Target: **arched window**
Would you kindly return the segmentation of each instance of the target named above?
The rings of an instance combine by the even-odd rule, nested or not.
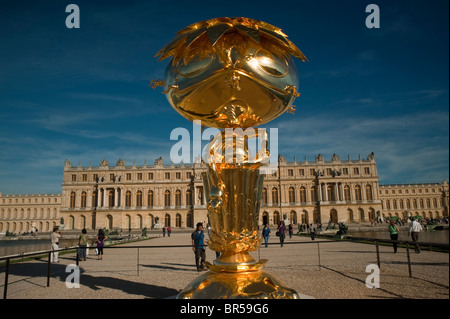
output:
[[[290,222],[294,225],[298,224],[297,223],[297,215],[296,211],[291,211],[290,214]]]
[[[181,192],[180,190],[176,190],[175,197],[175,205],[179,207],[180,205],[181,207]]]
[[[86,192],[83,191],[81,195],[81,208],[86,208],[86,199],[87,195]]]
[[[171,200],[170,195],[170,191],[168,190],[166,190],[164,194],[164,205],[166,206],[170,206]]]
[[[311,194],[311,197],[312,201],[318,201],[318,197],[317,188],[314,186],[312,186],[310,190]]]
[[[192,204],[192,192],[189,188],[186,192],[186,206],[191,206]]]
[[[305,187],[301,187],[300,190],[300,202],[302,203],[306,203],[307,199],[306,201],[306,191]]]
[[[76,196],[75,192],[71,192],[70,197],[70,208],[74,208],[75,206]]]
[[[295,189],[292,187],[290,187],[289,190],[289,203],[295,203]]]
[[[280,221],[280,215],[278,211],[275,211],[273,214],[273,221],[274,225],[278,225]]]
[[[273,187],[272,190],[272,203],[274,204],[278,204],[278,189],[275,187]]]
[[[182,218],[180,214],[177,214],[176,217],[176,226],[177,228],[181,228],[182,224]]]
[[[362,197],[361,196],[361,189],[359,185],[356,185],[355,188],[355,200],[360,201],[361,201]]]
[[[335,201],[334,190],[333,192],[334,188],[333,185],[329,184],[327,186],[327,197],[329,201]]]
[[[262,200],[263,204],[267,204],[268,203],[267,190],[266,188],[263,188],[262,193]]]
[[[148,193],[148,207],[153,207],[154,205],[154,194],[152,190],[149,190]]]
[[[98,195],[97,191],[94,191],[92,194],[92,207],[97,207],[97,203],[98,199],[97,195]]]
[[[108,207],[114,207],[114,199],[115,193],[114,195],[114,190],[109,190],[107,194],[108,194]]]
[[[142,191],[139,190],[136,195],[136,206],[138,207],[142,207]]]
[[[127,207],[131,207],[131,192],[129,191],[128,190],[125,194],[125,206]]]
[[[171,225],[171,218],[169,214],[166,214],[165,217],[165,227],[170,227]]]
[[[366,200],[371,200],[369,201],[373,200],[372,192],[372,188],[371,185],[366,185],[365,189],[366,193]]]
[[[350,197],[351,192],[350,191],[350,187],[347,185],[345,185],[344,188],[344,200],[346,201],[350,201],[351,199],[351,195]]]

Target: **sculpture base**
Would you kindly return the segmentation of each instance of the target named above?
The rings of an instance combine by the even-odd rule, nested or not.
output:
[[[210,271],[200,276],[193,281],[182,291],[178,294],[177,299],[300,299],[298,293],[294,290],[284,286],[272,275],[261,270],[255,271],[233,272],[220,272]]]

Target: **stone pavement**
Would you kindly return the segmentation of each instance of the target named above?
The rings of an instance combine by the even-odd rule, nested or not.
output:
[[[365,282],[370,273],[365,271],[368,265],[377,263],[375,246],[345,241],[337,242],[318,239],[313,243],[310,238],[293,236],[283,248],[276,244],[252,253],[256,260],[265,258],[269,260],[263,269],[274,275],[286,285],[300,293],[302,297],[309,296],[320,299],[383,299],[400,298],[449,299],[449,254],[425,251],[417,255],[410,249],[413,278],[409,278],[406,250],[401,247],[396,255],[391,247],[380,246],[381,265],[380,276],[380,288],[367,288]],[[67,288],[65,282],[70,273],[66,273],[66,266],[75,263],[75,254],[60,255],[60,263],[52,264],[50,286],[46,288],[47,276],[47,260],[35,260],[10,265],[8,299],[115,299],[172,298],[199,275],[196,269],[192,249],[188,247],[168,248],[125,248],[132,246],[141,246],[152,247],[166,245],[190,245],[190,232],[174,232],[171,237],[161,237],[149,240],[121,245],[116,248],[105,248],[104,259],[99,261],[92,250],[87,261],[80,262],[80,288]],[[0,267],[0,291],[3,295],[4,267]],[[216,254],[207,248],[207,260],[212,263]],[[269,243],[278,243],[278,237],[272,236]]]

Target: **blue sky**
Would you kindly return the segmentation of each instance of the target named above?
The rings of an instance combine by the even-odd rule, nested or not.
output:
[[[184,127],[192,131],[192,124],[180,116],[168,103],[161,91],[149,88],[150,80],[163,78],[167,60],[158,63],[154,55],[173,38],[177,31],[195,22],[221,16],[242,16],[261,20],[280,27],[308,58],[309,62],[298,62],[301,97],[295,101],[296,115],[285,114],[264,126],[279,129],[279,152],[289,160],[314,160],[314,156],[320,153],[329,161],[334,152],[342,159],[364,157],[374,151],[381,184],[398,183],[437,182],[449,179],[449,0],[417,1],[392,0],[308,1],[254,1],[222,2],[218,4],[214,1],[30,1],[0,1],[0,190],[3,194],[24,193],[60,193],[65,158],[75,165],[97,165],[104,157],[113,165],[120,157],[130,165],[136,160],[136,165],[151,164],[161,155],[168,164],[170,149],[175,142],[168,138],[175,127]],[[379,4],[381,16],[381,29],[369,29],[365,27],[366,6],[371,3]],[[79,29],[66,29],[66,5],[76,3],[81,11]]]

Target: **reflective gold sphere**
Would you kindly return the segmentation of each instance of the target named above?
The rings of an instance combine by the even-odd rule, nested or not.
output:
[[[165,81],[161,83],[165,86],[165,94],[170,103],[181,115],[190,120],[201,120],[203,125],[219,128],[236,127],[244,128],[264,124],[274,119],[286,111],[294,111],[292,104],[298,93],[298,74],[291,55],[306,62],[306,57],[287,37],[280,29],[264,22],[246,18],[217,18],[196,23],[178,32],[177,36],[156,55],[163,59],[172,57],[166,71]]]

